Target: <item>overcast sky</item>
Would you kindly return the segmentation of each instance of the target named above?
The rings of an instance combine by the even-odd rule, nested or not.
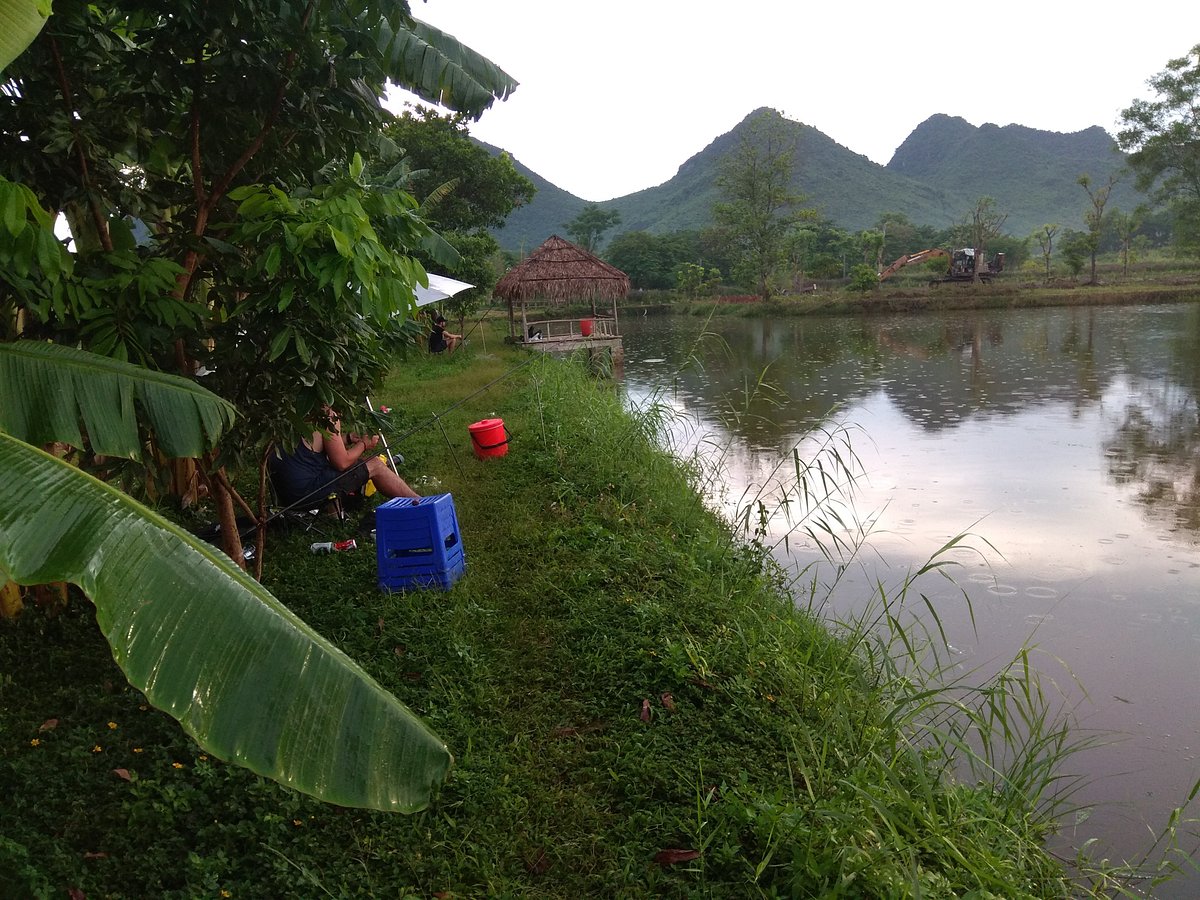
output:
[[[413,15],[447,32],[496,63],[521,84],[508,101],[496,103],[470,130],[477,138],[504,149],[553,184],[589,201],[607,200],[660,184],[672,178],[680,165],[757,108],[767,106],[819,130],[851,150],[883,165],[915,127],[936,112],[961,117],[974,124],[1018,125],[1069,133],[1097,125],[1115,134],[1120,111],[1136,98],[1151,96],[1145,82],[1200,41],[1200,7],[1191,2],[1147,0],[1135,3],[1011,0],[1003,4],[862,2],[626,0],[580,3],[565,0],[411,0]]]

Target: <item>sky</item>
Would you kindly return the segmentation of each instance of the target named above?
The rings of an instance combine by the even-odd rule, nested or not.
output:
[[[520,83],[507,101],[498,102],[469,128],[474,137],[503,149],[551,183],[587,201],[602,201],[656,186],[672,178],[680,166],[759,107],[772,107],[788,118],[812,126],[849,149],[883,165],[918,124],[937,113],[962,117],[972,124],[1014,124],[1067,134],[1098,125],[1115,135],[1121,111],[1135,99],[1153,97],[1145,82],[1200,42],[1200,6],[1178,0],[1143,0],[1135,4],[1069,0],[1011,0],[1003,4],[908,5],[884,2],[798,2],[683,0],[609,0],[603,3],[534,0],[411,0],[412,15],[450,34],[498,65]],[[404,95],[396,93],[388,106],[403,109]]]

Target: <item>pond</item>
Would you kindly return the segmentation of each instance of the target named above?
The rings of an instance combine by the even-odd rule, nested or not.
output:
[[[960,668],[987,668],[1012,658],[1023,644],[1034,647],[1040,671],[1061,688],[1083,728],[1104,732],[1104,745],[1068,759],[1068,769],[1089,777],[1075,801],[1095,808],[1075,816],[1055,847],[1066,853],[1094,836],[1109,858],[1138,858],[1200,775],[1200,694],[1196,684],[1200,636],[1200,302],[1155,306],[985,311],[859,317],[757,318],[624,316],[626,394],[633,405],[654,402],[671,412],[669,438],[678,454],[697,450],[716,470],[712,500],[735,520],[753,498],[765,511],[763,538],[789,570],[833,579],[818,543],[792,526],[775,501],[787,491],[791,452],[814,453],[814,429],[844,428],[863,473],[855,481],[854,515],[870,526],[865,547],[829,597],[827,614],[845,618],[869,602],[876,577],[888,584],[921,565],[957,534],[973,535],[948,553],[954,580],[929,579],[921,588],[935,603]],[[1183,876],[1159,896],[1196,896],[1200,878]]]

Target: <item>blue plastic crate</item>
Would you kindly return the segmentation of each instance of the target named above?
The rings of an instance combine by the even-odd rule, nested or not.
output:
[[[448,493],[421,498],[419,503],[405,497],[390,500],[376,508],[376,546],[380,588],[387,590],[401,590],[416,587],[440,587],[447,590],[465,571],[465,556],[452,496]]]
[[[439,588],[447,591],[465,572],[465,555],[460,553],[453,558],[447,567],[440,569],[428,566],[405,566],[390,564],[381,566],[379,572],[379,585],[382,590],[391,592],[425,588]]]

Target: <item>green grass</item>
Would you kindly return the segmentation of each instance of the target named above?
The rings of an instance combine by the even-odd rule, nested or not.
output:
[[[56,614],[30,606],[17,621],[0,623],[0,785],[0,895],[59,897],[73,887],[92,897],[748,897],[1060,897],[1072,892],[1062,866],[1041,848],[1055,809],[1056,767],[1075,744],[1020,662],[991,683],[933,691],[924,640],[902,617],[909,581],[870,620],[834,629],[791,602],[752,532],[739,539],[700,503],[696,489],[707,475],[698,460],[681,468],[652,439],[661,408],[631,417],[613,387],[576,366],[522,356],[492,334],[452,356],[414,359],[398,369],[375,401],[394,407],[392,443],[407,478],[435,477],[454,497],[468,561],[467,575],[448,592],[380,593],[369,543],[354,552],[313,557],[304,531],[271,535],[264,579],[273,592],[427,720],[456,754],[456,767],[432,808],[410,817],[328,807],[201,754],[172,721],[150,708],[119,676],[85,601]],[[495,415],[513,434],[507,456],[480,461],[471,454],[466,425]],[[797,491],[819,498],[822,472],[852,467],[844,457],[796,463]],[[797,526],[821,529],[816,513]]]

